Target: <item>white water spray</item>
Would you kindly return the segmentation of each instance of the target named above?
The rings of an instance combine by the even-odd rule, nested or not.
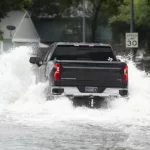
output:
[[[150,87],[149,89],[150,82],[150,78],[143,72],[137,69],[134,64],[130,61],[128,62],[129,68],[129,91],[130,95],[128,101],[123,98],[118,98],[108,102],[108,109],[103,108],[98,110],[94,110],[86,108],[74,108],[71,103],[67,98],[61,98],[55,101],[46,101],[45,95],[44,91],[47,85],[41,83],[37,85],[35,83],[35,76],[33,72],[34,66],[29,63],[29,60],[31,49],[26,47],[20,47],[11,51],[0,56],[0,109],[2,114],[7,112],[10,116],[19,122],[24,123],[33,124],[37,123],[41,125],[41,124],[49,124],[56,121],[66,120],[68,121],[72,120],[93,121],[104,123],[112,123],[116,122],[119,123],[121,122],[126,124],[131,123],[142,123],[145,118],[146,123],[149,124],[150,112]]]
[[[32,84],[33,84],[34,77],[32,72],[31,69],[32,66],[28,63],[30,49],[25,47],[19,47],[21,48],[17,48],[14,50],[12,49],[11,51],[7,53],[3,53],[0,57],[0,103],[2,104],[11,103],[17,101],[26,91],[28,87]]]

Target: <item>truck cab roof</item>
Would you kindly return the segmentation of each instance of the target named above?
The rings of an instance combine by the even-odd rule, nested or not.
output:
[[[59,45],[68,45],[81,46],[98,46],[111,47],[111,45],[110,44],[96,43],[91,43],[77,42],[58,42],[54,43],[58,46]]]

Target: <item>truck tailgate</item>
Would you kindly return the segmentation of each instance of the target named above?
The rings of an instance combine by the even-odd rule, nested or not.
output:
[[[126,64],[122,62],[116,62],[118,61],[113,62],[109,62],[105,61],[106,62],[96,61],[59,61],[61,68],[60,67],[61,77],[60,75],[61,80],[56,82],[57,85],[62,86],[75,86],[83,88],[85,88],[85,86],[96,87],[123,87],[123,79],[124,67]]]

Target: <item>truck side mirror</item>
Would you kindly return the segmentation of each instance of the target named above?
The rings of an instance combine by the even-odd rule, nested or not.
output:
[[[39,57],[30,57],[30,58],[29,62],[33,64],[38,64],[36,65],[41,66],[42,62],[41,58]]]

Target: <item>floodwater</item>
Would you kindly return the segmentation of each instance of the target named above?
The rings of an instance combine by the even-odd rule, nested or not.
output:
[[[19,47],[7,53],[0,55],[0,150],[149,150],[150,148],[150,77],[144,72],[137,69],[132,61],[128,61],[129,69],[129,89],[130,95],[128,100],[123,98],[111,99],[107,99],[102,108],[98,109],[93,109],[82,107],[74,108],[71,102],[67,98],[63,97],[53,101],[46,101],[44,90],[47,85],[47,83],[35,85],[35,77],[34,73],[35,67],[29,63],[29,57],[32,50],[26,47]]]

